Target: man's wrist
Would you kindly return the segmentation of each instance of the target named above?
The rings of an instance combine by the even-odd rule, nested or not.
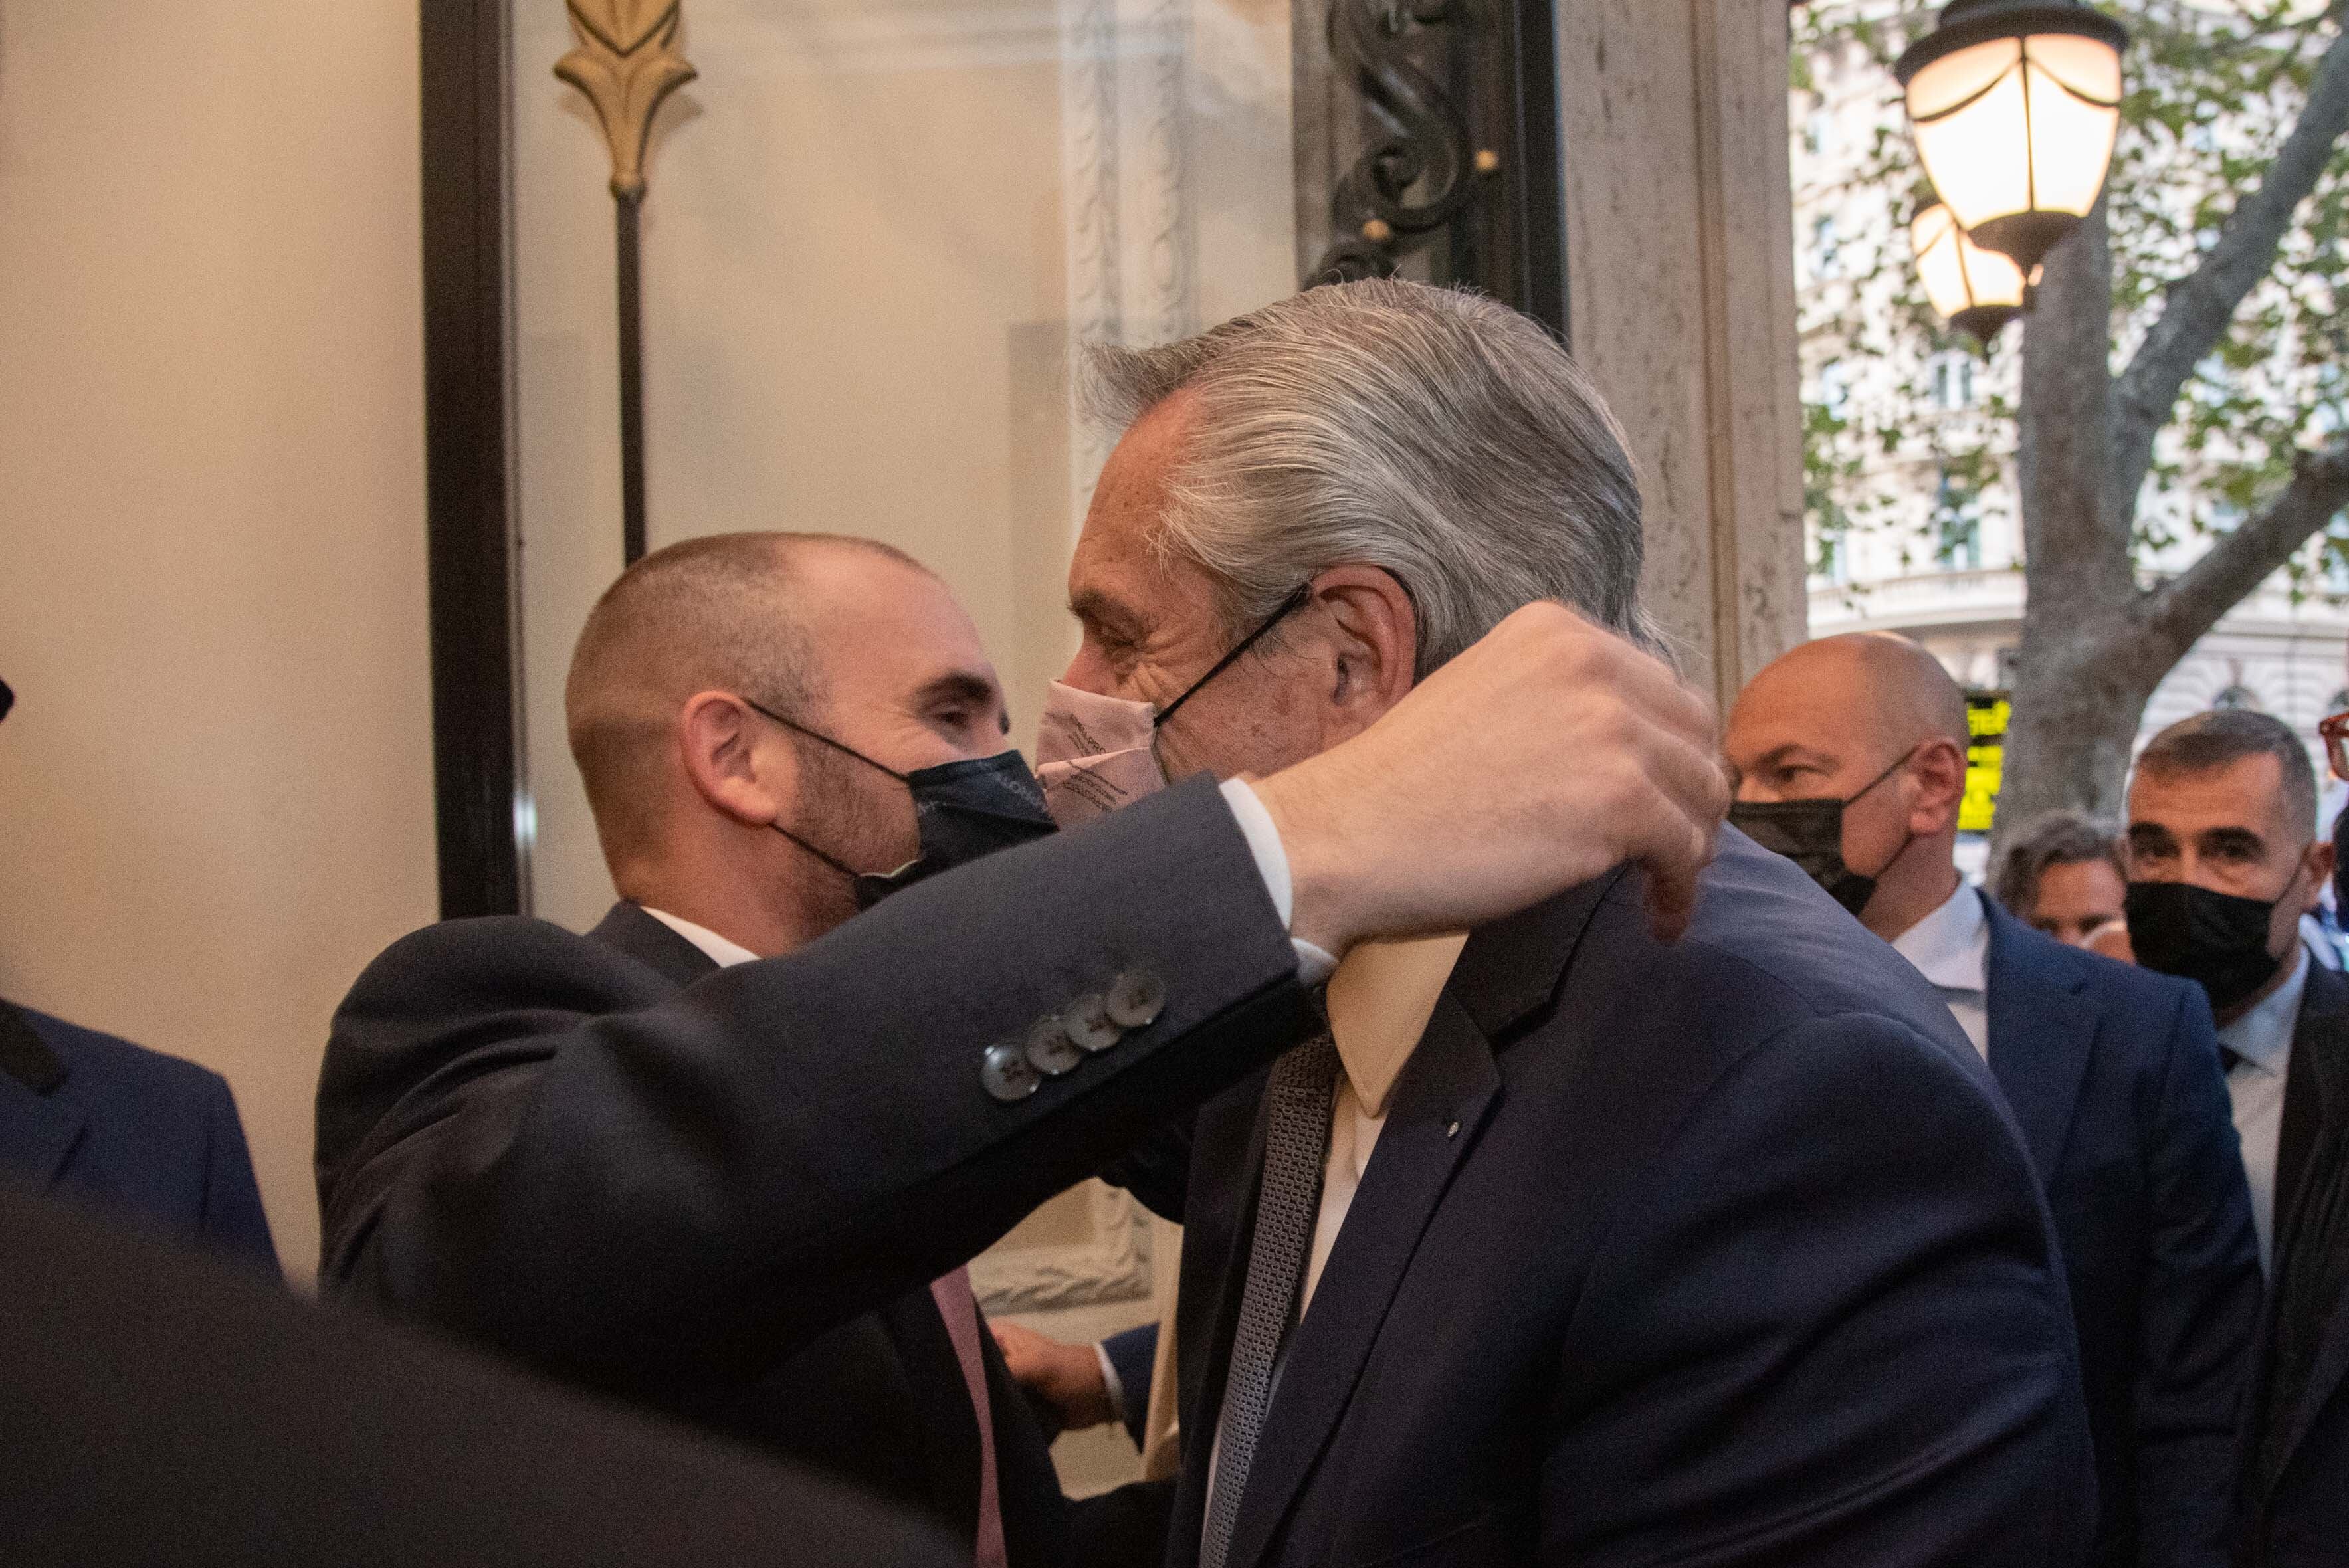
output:
[[[1344,857],[1328,828],[1330,814],[1323,806],[1310,769],[1291,769],[1252,785],[1286,854],[1291,892],[1289,927],[1292,939],[1315,947],[1334,958],[1342,956],[1362,933],[1349,899],[1361,884],[1359,865],[1350,874],[1343,869]]]
[[[1330,946],[1327,925],[1319,918],[1330,904],[1314,861],[1309,857],[1307,873],[1314,879],[1306,890],[1303,904],[1299,904],[1296,859],[1290,850],[1291,830],[1284,828],[1262,798],[1263,785],[1245,778],[1226,780],[1221,790],[1248,843],[1274,910],[1289,933],[1298,954],[1300,980],[1307,985],[1319,984],[1335,967],[1340,949]],[[1308,922],[1301,926],[1298,918],[1301,907]]]

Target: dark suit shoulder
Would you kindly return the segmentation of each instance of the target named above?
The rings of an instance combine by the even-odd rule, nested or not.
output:
[[[435,1076],[460,1070],[471,1076],[544,1058],[553,1048],[543,1042],[584,1019],[648,1006],[676,989],[657,972],[615,949],[548,921],[521,916],[488,916],[440,922],[398,939],[362,972],[334,1015],[318,1084],[315,1158],[322,1201],[330,1203],[335,1183],[364,1140],[405,1130],[386,1124],[400,1102],[415,1095],[420,1114],[429,1115]]]
[[[118,1104],[147,1104],[160,1109],[204,1108],[228,1088],[220,1074],[191,1061],[20,1006],[17,1010],[67,1069],[67,1091],[84,1098],[103,1098]]]
[[[2110,1035],[2113,1026],[2132,1037],[2127,1046],[2161,1057],[2182,1014],[2192,1015],[2202,994],[2194,983],[2064,944],[2029,926],[1985,892],[1983,902],[1992,930],[1990,965],[1993,990],[2009,984],[2022,989],[2080,995],[2096,1008]]]
[[[657,995],[667,988],[646,965],[616,949],[549,921],[525,916],[500,915],[442,921],[420,929],[393,943],[361,973],[337,1015],[360,1007],[455,1011],[486,1003],[502,1006],[526,996],[557,1006],[575,1002],[583,1011],[609,1011],[612,993]]]
[[[1975,1056],[1936,990],[1899,954],[1852,918],[1789,861],[1764,851],[1733,829],[1724,829],[1716,859],[1701,878],[1699,901],[1689,933],[1676,944],[1651,944],[1649,992],[1693,986],[1713,1007],[1722,1041],[1753,1043],[1812,1019],[1876,1016],[1904,1026],[1904,1031],[1978,1066]],[[1640,914],[1640,884],[1627,877],[1609,894],[1619,928],[1634,941],[1646,941],[1643,926],[1625,924],[1624,916]]]

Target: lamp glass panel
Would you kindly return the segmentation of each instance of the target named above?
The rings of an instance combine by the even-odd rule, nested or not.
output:
[[[1915,73],[1907,89],[1908,108],[1914,119],[1929,119],[1945,112],[1975,95],[2014,67],[2022,57],[2023,46],[2020,38],[1993,38],[1940,57]]]
[[[1918,151],[1936,191],[1961,225],[1971,230],[1991,217],[2030,210],[2029,138],[2020,41],[2002,39],[1972,46],[1927,66],[1911,79],[1909,96]],[[1920,105],[1961,103],[1966,106],[1934,120],[1920,117]],[[1984,65],[1992,61],[2011,68],[1985,77]],[[1969,84],[1976,94],[1971,102],[1959,88]]]
[[[2119,88],[2118,56],[2099,41],[2069,36],[2033,37],[2025,46],[2037,209],[2085,215],[2101,191],[2112,156],[2117,129],[2118,108],[2106,106],[2117,98]]]
[[[1920,275],[1930,304],[1939,315],[1947,319],[1973,304],[1960,246],[1961,234],[1946,206],[1936,205],[1919,214],[1911,224],[1911,240]]]
[[[2025,299],[2025,283],[2021,270],[2010,256],[1979,246],[1962,230],[1957,233],[1957,249],[1965,272],[1971,303],[1977,305],[2010,305],[2020,309]]]
[[[2071,34],[2051,34],[2030,36],[2023,46],[2032,63],[2079,97],[2106,104],[2116,104],[2121,95],[2122,81],[2119,55],[2102,39]]]
[[[1911,225],[1911,240],[1920,277],[1934,310],[1946,318],[1970,307],[1983,305],[2022,306],[2025,294],[2023,275],[2009,257],[1980,247],[1959,227],[1946,206],[1937,204],[1920,212]]]

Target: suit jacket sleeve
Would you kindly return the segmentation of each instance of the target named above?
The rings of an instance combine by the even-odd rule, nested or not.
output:
[[[1202,780],[1086,826],[909,888],[795,954],[723,971],[660,1003],[613,1015],[564,976],[580,941],[542,923],[501,922],[502,942],[475,941],[461,923],[431,928],[396,946],[363,975],[337,1015],[319,1096],[325,1281],[556,1365],[749,1372],[833,1323],[917,1286],[981,1251],[1040,1201],[1106,1163],[1176,1108],[1216,1092],[1295,1039],[1308,1015],[1292,948],[1227,805]],[[980,1057],[1076,997],[1135,971],[1161,979],[1166,998],[1157,1020],[1017,1104],[998,1103],[982,1088]],[[348,1108],[389,1100],[388,1111],[353,1118]],[[325,1152],[364,1125],[347,1154]]]
[[[203,1233],[220,1247],[277,1274],[281,1268],[258,1189],[246,1140],[232,1092],[224,1079],[214,1078],[211,1085],[207,1123],[207,1162],[201,1222]]]
[[[2169,1029],[2159,1099],[2147,1109],[2150,1255],[2141,1288],[2136,1418],[2139,1437],[2136,1497],[2143,1540],[2164,1550],[2161,1561],[2220,1567],[2228,1561],[2237,1418],[2262,1292],[2247,1189],[2208,1006],[2199,987],[2184,988]]]
[[[1160,1325],[1154,1321],[1123,1331],[1101,1342],[1101,1349],[1118,1377],[1122,1397],[1122,1424],[1138,1450],[1143,1445],[1152,1392],[1152,1381],[1160,1332]]]
[[[2085,1561],[2095,1492],[2069,1316],[2044,1206],[2019,1136],[1983,1085],[1900,1022],[1837,1016],[1797,1024],[1748,1054],[1693,1106],[1608,1229],[1570,1323],[1543,1483],[1542,1561],[1583,1565],[1670,1562],[1688,1565],[2068,1563]]]

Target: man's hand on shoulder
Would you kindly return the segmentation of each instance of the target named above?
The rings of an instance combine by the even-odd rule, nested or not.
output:
[[[1545,602],[1516,611],[1474,646],[1435,672],[1362,734],[1256,785],[1288,854],[1295,895],[1292,934],[1338,954],[1364,938],[1463,930],[1516,912],[1630,861],[1647,868],[1651,913],[1659,936],[1676,936],[1685,926],[1729,797],[1712,707],[1657,659],[1558,604]]]

